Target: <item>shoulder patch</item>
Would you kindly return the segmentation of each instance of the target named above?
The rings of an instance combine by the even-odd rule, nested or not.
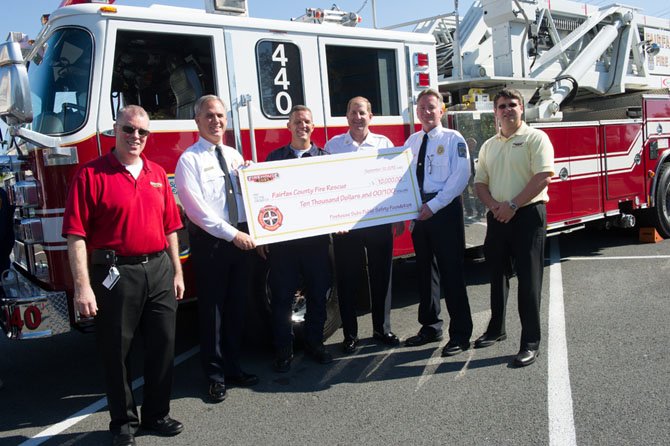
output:
[[[467,148],[466,143],[462,142],[459,142],[457,146],[458,150],[458,156],[461,157],[466,158],[467,156]]]

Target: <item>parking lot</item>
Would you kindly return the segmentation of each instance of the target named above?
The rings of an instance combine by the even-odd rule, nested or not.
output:
[[[485,349],[472,349],[452,358],[442,358],[439,351],[448,340],[419,347],[387,349],[372,343],[370,314],[358,316],[363,346],[352,356],[340,355],[341,330],[326,342],[337,361],[321,366],[298,353],[289,374],[276,374],[272,369],[272,351],[260,348],[247,352],[244,362],[247,371],[258,374],[262,383],[250,389],[231,389],[225,402],[213,405],[206,400],[206,383],[200,371],[195,311],[185,306],[180,313],[172,415],[186,425],[184,433],[169,439],[140,434],[138,445],[311,444],[595,445],[665,445],[670,437],[670,398],[666,389],[670,374],[670,352],[663,340],[670,338],[670,291],[666,280],[670,275],[670,240],[654,244],[639,244],[636,233],[586,230],[549,238],[543,294],[543,339],[538,363],[519,370],[509,365],[517,351],[520,327],[516,310],[516,292],[513,288],[508,305],[508,340]],[[0,390],[0,442],[4,445],[34,444],[59,445],[94,445],[110,443],[94,336],[74,332],[54,338],[22,342],[0,341],[0,376],[6,386]],[[404,340],[418,331],[414,262],[406,261],[395,265],[393,331]],[[488,287],[484,263],[467,263],[467,279],[476,337],[484,331],[489,317]]]

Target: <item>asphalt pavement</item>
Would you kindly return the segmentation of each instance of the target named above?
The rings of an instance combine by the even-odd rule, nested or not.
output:
[[[168,439],[147,435],[137,436],[138,445],[356,444],[377,445],[414,444],[483,445],[665,445],[670,437],[670,398],[667,391],[670,374],[670,354],[664,340],[670,338],[670,292],[666,281],[670,271],[670,240],[654,244],[639,243],[635,232],[585,230],[549,238],[543,296],[543,339],[538,362],[520,370],[509,365],[517,351],[520,332],[514,286],[510,295],[507,314],[508,339],[485,349],[471,349],[453,358],[442,358],[439,352],[448,339],[419,347],[386,349],[372,342],[370,314],[359,315],[360,350],[349,356],[340,355],[341,330],[326,341],[336,360],[331,365],[318,365],[298,352],[290,373],[277,375],[272,369],[272,352],[259,347],[244,354],[245,370],[260,375],[261,383],[252,389],[231,389],[225,402],[213,405],[206,398],[207,385],[201,373],[197,345],[197,318],[193,308],[181,307],[171,415],[186,424],[183,434]],[[74,332],[53,338],[20,342],[0,339],[0,377],[5,383],[0,392],[0,445],[99,445],[111,442],[95,342],[93,335]],[[414,261],[397,263],[394,272],[393,331],[404,339],[418,332]],[[484,332],[489,316],[488,286],[484,263],[468,263],[466,273],[475,329],[472,340]],[[133,358],[139,380],[141,359],[139,354]],[[141,404],[141,380],[136,394]]]

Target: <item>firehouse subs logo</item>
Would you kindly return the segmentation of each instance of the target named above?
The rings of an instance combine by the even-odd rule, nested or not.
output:
[[[283,216],[280,210],[276,206],[268,205],[260,209],[258,216],[258,221],[262,228],[269,231],[275,231],[282,225],[283,221]]]
[[[253,175],[249,175],[247,178],[248,181],[260,183],[268,182],[273,180],[279,177],[279,173],[265,173],[267,174]]]

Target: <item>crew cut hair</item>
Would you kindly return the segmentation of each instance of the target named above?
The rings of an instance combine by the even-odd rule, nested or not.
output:
[[[288,119],[291,120],[292,116],[296,113],[302,111],[306,111],[313,115],[311,109],[304,105],[299,104],[292,107],[288,115]]]

